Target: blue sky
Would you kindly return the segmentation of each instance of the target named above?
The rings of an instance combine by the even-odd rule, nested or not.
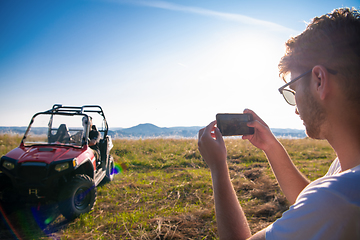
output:
[[[0,126],[26,126],[34,113],[51,108],[53,104],[74,105],[96,104],[102,106],[111,127],[130,127],[142,123],[152,123],[161,127],[184,126],[204,126],[214,119],[217,112],[241,112],[246,108],[254,109],[272,128],[303,128],[301,120],[294,113],[294,108],[286,104],[276,89],[284,83],[278,76],[277,64],[284,52],[284,42],[290,37],[301,33],[310,19],[341,7],[360,7],[359,0],[290,1],[190,0],[169,1],[73,0],[49,1],[1,0],[0,5]]]

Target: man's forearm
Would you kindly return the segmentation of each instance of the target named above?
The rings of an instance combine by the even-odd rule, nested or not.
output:
[[[291,204],[295,203],[297,197],[302,190],[309,184],[309,180],[303,175],[301,173],[296,167],[293,163],[286,151],[278,141],[270,150],[264,151],[267,157],[271,166],[275,176],[280,186],[286,197]]]
[[[228,173],[227,165],[224,165],[222,169],[218,169],[212,173],[213,187],[215,202],[215,206],[218,229],[220,239],[248,239],[251,235],[247,220],[237,198]]]

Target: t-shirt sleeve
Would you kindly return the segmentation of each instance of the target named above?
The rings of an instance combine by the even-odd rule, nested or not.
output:
[[[283,216],[272,224],[266,228],[266,239],[269,240],[275,239],[279,240],[284,239],[310,239],[359,239],[353,236],[360,237],[360,208],[344,199],[343,195],[328,188],[332,181],[331,178],[322,182],[313,187],[306,188],[297,201],[288,211],[284,212]]]

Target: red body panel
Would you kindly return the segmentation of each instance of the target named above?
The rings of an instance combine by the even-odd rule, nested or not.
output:
[[[64,160],[68,159],[77,158],[78,165],[79,164],[86,159],[94,160],[94,154],[92,150],[86,146],[82,148],[76,148],[65,146],[35,146],[27,147],[19,146],[5,155],[10,158],[18,160],[19,163],[24,162],[43,162],[49,164],[52,162]],[[93,160],[93,165],[96,166],[96,164]]]

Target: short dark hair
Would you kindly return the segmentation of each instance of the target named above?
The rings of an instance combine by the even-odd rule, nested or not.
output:
[[[349,99],[360,102],[360,16],[359,11],[354,8],[341,8],[320,17],[315,17],[307,27],[304,32],[297,36],[289,39],[286,43],[286,52],[280,61],[279,66],[279,72],[282,77],[292,71],[304,72],[312,68],[316,65],[322,65],[330,69],[336,70],[341,76],[340,86],[346,92]]]

